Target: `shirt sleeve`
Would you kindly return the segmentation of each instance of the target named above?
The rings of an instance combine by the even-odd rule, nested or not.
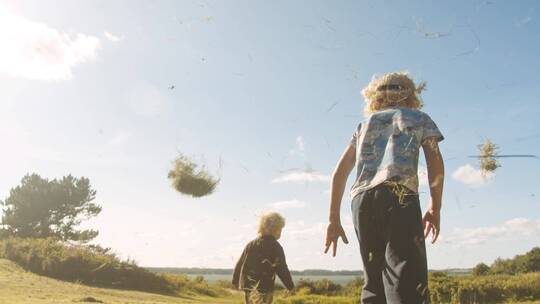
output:
[[[290,272],[286,263],[285,257],[283,249],[280,245],[277,246],[278,254],[278,259],[276,267],[276,273],[282,282],[288,290],[290,290],[294,289],[294,283],[291,276]]]
[[[356,147],[358,136],[359,130],[360,132],[361,124],[359,124],[357,128],[354,132],[351,139],[349,144],[354,147]]]
[[[236,264],[233,274],[232,282],[233,286],[238,287],[239,287],[240,275],[241,270],[245,262],[249,245],[247,245],[244,249],[239,259]]]
[[[425,114],[424,122],[423,127],[422,144],[428,139],[430,138],[434,138],[439,142],[445,139],[444,138],[444,137],[435,123],[431,118],[429,115]]]

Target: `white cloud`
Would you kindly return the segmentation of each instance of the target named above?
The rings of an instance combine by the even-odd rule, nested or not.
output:
[[[269,205],[273,208],[277,210],[293,209],[297,209],[306,207],[308,205],[306,202],[294,199],[295,200],[281,201],[275,202]]]
[[[323,241],[326,234],[328,223],[326,222],[321,222],[308,224],[303,221],[296,221],[286,225],[286,226],[283,232],[284,238],[295,241],[302,240],[318,240]],[[348,235],[351,235],[350,231],[354,232],[354,226],[350,223],[342,223],[342,226]]]
[[[0,41],[2,45],[0,49],[0,72],[12,76],[38,80],[64,80],[72,78],[72,69],[76,66],[96,57],[96,52],[100,45],[100,41],[97,37],[80,33],[69,34],[50,27],[46,24],[29,20],[23,17],[15,15],[0,8]]]
[[[116,42],[118,42],[124,40],[124,36],[117,36],[112,34],[105,30],[104,35],[109,41]]]
[[[294,170],[284,174],[272,180],[272,183],[298,182],[328,182],[330,179],[330,177],[321,173],[313,171],[307,171]]]
[[[296,144],[295,148],[292,149],[288,152],[292,155],[298,155],[302,156],[304,155],[305,147],[304,141],[302,137],[303,136],[297,136],[296,140]]]
[[[479,187],[487,184],[491,182],[494,178],[494,173],[490,172],[483,174],[481,170],[476,169],[469,164],[460,167],[453,172],[452,176],[455,180],[459,181],[464,184],[474,187]]]
[[[297,221],[287,225],[283,232],[284,237],[291,240],[295,241],[302,240],[310,240],[318,238],[323,238],[325,234],[326,228],[328,224],[323,222],[316,223],[309,225],[302,221]]]
[[[526,24],[527,24],[532,21],[532,17],[530,16],[526,16],[528,17],[525,17],[521,19],[516,21],[515,24],[516,27],[520,27]]]
[[[444,242],[450,243],[458,246],[471,245],[477,245],[500,240],[515,239],[521,237],[540,236],[540,220],[533,220],[525,218],[515,218],[509,220],[498,226],[471,228],[457,228],[447,237],[443,238]]]

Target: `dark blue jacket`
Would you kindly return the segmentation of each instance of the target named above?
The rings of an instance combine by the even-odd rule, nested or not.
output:
[[[273,236],[264,235],[257,238],[247,244],[242,254],[235,267],[232,282],[234,286],[244,290],[256,290],[260,292],[272,292],[274,289],[274,284],[276,273],[286,288],[290,290],[294,288],[294,284],[292,280],[290,272],[286,263],[284,252],[281,246]]]

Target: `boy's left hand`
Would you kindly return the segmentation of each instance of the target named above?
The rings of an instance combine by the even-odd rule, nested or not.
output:
[[[424,215],[422,222],[424,229],[424,237],[426,238],[430,233],[431,231],[432,235],[432,239],[431,244],[435,243],[438,237],[440,230],[440,211],[435,210],[431,209],[428,209]]]

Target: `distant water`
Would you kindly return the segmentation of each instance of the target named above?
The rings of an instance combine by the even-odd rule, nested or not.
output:
[[[325,279],[329,279],[335,283],[342,285],[344,285],[358,277],[353,275],[329,275],[331,276],[317,275],[318,276],[312,275],[308,276],[304,275],[293,275],[293,280],[296,284],[296,282],[301,279],[308,279],[313,281]],[[211,282],[220,281],[218,280],[231,281],[232,279],[232,275],[216,274],[205,274],[207,275],[202,275],[206,281]],[[193,278],[197,277],[198,275],[189,274],[188,277]],[[279,282],[279,280],[276,276],[276,282]]]

